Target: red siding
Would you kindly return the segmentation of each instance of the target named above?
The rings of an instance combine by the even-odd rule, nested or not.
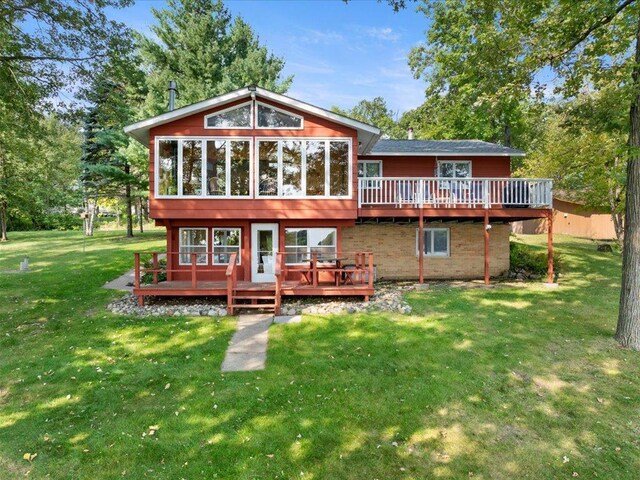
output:
[[[510,158],[502,156],[472,157],[467,157],[461,156],[457,157],[413,156],[380,156],[370,155],[358,157],[361,160],[382,160],[383,164],[383,176],[388,177],[433,177],[437,176],[436,167],[436,161],[459,160],[470,160],[472,163],[472,177],[497,177],[504,178],[510,176]]]
[[[259,129],[204,129],[204,117],[209,114],[248,101],[244,100],[230,103],[218,108],[192,115],[151,129],[149,145],[150,171],[150,216],[155,219],[220,218],[265,219],[293,219],[320,218],[355,219],[357,214],[357,168],[356,170],[358,144],[357,133],[354,129],[333,123],[325,119],[304,113],[292,108],[259,98],[260,103],[270,104],[304,117],[304,128],[300,130],[282,129],[275,130]],[[155,188],[154,148],[156,136],[208,136],[212,137],[229,136],[256,137],[333,137],[352,138],[352,195],[351,199],[243,199],[156,199],[154,194]],[[255,139],[251,147],[255,151]]]

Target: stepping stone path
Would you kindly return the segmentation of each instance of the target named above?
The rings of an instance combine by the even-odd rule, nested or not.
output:
[[[275,316],[268,314],[252,314],[250,315],[240,315],[237,322],[237,330],[232,338],[221,367],[222,372],[252,371],[265,369],[269,326],[273,323],[297,323],[301,322],[301,316]]]

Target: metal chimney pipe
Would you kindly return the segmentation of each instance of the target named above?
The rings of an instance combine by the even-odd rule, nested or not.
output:
[[[169,95],[169,101],[168,110],[172,112],[175,108],[175,101],[177,94],[177,86],[175,81],[171,80],[170,82],[169,80],[169,89],[168,87]]]
[[[407,137],[409,140],[413,140],[414,136],[413,132],[413,128],[411,127],[409,127],[407,131]]]

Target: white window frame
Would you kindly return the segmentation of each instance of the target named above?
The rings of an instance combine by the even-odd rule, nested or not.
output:
[[[304,130],[304,117],[293,113],[284,109],[276,107],[272,105],[257,101],[255,103],[255,111],[252,116],[255,120],[255,128],[259,130]],[[266,107],[293,117],[301,119],[301,123],[300,127],[263,127],[259,125],[258,114],[258,106]]]
[[[353,188],[352,184],[353,178],[353,162],[352,139],[349,137],[261,137],[256,139],[253,155],[255,160],[255,168],[256,174],[254,180],[253,191],[256,199],[318,199],[322,198],[327,199],[350,199],[353,195]],[[302,152],[301,167],[302,171],[301,182],[301,189],[303,193],[300,195],[282,195],[282,182],[283,178],[282,171],[282,143],[280,143],[286,141],[302,141]],[[324,195],[306,195],[306,168],[307,164],[306,155],[306,142],[311,141],[325,142],[325,191]],[[278,141],[278,171],[277,175],[278,195],[260,195],[259,188],[259,144],[264,141]],[[329,142],[348,142],[348,191],[346,195],[330,195],[330,153]]]
[[[441,178],[462,179],[468,179],[472,178],[472,160],[437,160],[437,177]],[[441,172],[441,168],[442,164],[454,164],[454,176],[455,174],[455,164],[460,164],[460,163],[469,165],[469,177],[442,177]]]
[[[204,116],[204,129],[221,130],[226,130],[241,129],[248,130],[253,129],[254,117],[254,113],[252,104],[253,102],[250,101],[232,106],[209,114]],[[222,114],[241,107],[247,106],[248,104],[250,107],[250,126],[208,126],[207,122],[208,118]]]
[[[212,227],[211,238],[211,263],[213,266],[220,265],[228,265],[228,263],[215,263],[215,250],[214,239],[216,231],[239,231],[239,240],[238,251],[237,264],[241,266],[242,248],[242,228],[238,227]]]
[[[253,137],[228,137],[214,136],[210,137],[194,136],[158,136],[155,140],[154,165],[155,172],[154,177],[155,184],[154,189],[154,197],[160,199],[244,199],[253,198],[254,159]],[[226,141],[225,165],[226,171],[225,195],[207,195],[206,183],[207,181],[206,170],[207,156],[206,141]],[[230,190],[230,168],[231,164],[230,147],[230,141],[249,141],[249,195],[226,195]],[[174,140],[178,142],[178,195],[159,195],[159,189],[160,172],[159,169],[159,141]],[[192,141],[194,140],[202,142],[202,150],[201,195],[183,195],[183,155],[182,150],[183,141]]]
[[[383,161],[381,160],[358,160],[357,164],[361,164],[365,167],[363,170],[366,174],[366,165],[369,164],[378,164],[379,166],[379,177],[383,177]],[[366,176],[360,177],[358,174],[358,178],[372,178]]]
[[[205,231],[206,247],[205,254],[205,263],[201,262],[196,259],[196,265],[209,265],[209,228],[205,227],[179,227],[178,246],[178,258],[180,266],[191,266],[191,262],[186,263],[182,262],[182,255],[191,255],[191,253],[196,253],[198,256],[203,254],[196,252],[182,252],[182,232],[185,230],[198,230]],[[199,245],[189,245],[186,247],[193,247]]]
[[[286,230],[316,230],[321,229],[328,230],[332,230],[334,235],[334,246],[335,252],[337,255],[337,245],[338,241],[337,234],[337,227],[297,227],[292,226],[284,228],[284,242],[283,249],[286,260],[287,251],[286,236]],[[309,262],[301,262],[303,263],[295,262],[286,262],[286,265],[307,265]],[[311,247],[308,245],[306,245],[308,255],[311,255]],[[302,246],[288,246],[291,247],[304,247]],[[309,236],[307,233],[307,239]]]
[[[429,227],[424,229],[424,234],[428,231],[432,231],[431,240],[431,245],[429,246],[426,245],[426,238],[425,241],[425,250],[424,256],[426,257],[447,258],[451,256],[451,232],[450,228],[442,227]],[[447,231],[447,249],[446,253],[433,253],[434,238],[433,231]],[[416,228],[416,256],[420,256],[419,239],[420,231]],[[432,253],[427,253],[430,249]]]

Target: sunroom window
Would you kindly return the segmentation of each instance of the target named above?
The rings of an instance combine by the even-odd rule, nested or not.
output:
[[[174,140],[160,140],[158,147],[158,165],[159,175],[158,193],[161,195],[178,195],[178,141]]]
[[[241,106],[233,107],[223,111],[205,116],[206,128],[251,128],[251,113],[252,111],[250,102]]]
[[[275,128],[273,129],[285,128],[298,129],[303,127],[303,119],[299,116],[276,108],[261,104],[257,104],[257,114],[258,128]]]
[[[317,253],[319,261],[334,259],[336,255],[336,228],[285,228],[285,243],[286,263],[292,264],[310,262],[313,253]]]
[[[179,261],[180,265],[191,265],[192,262],[191,253],[198,253],[196,263],[198,265],[208,265],[207,256],[208,234],[208,228],[180,228],[179,233]]]
[[[350,161],[350,142],[345,140],[265,140],[259,142],[258,153],[258,196],[269,196],[292,197],[299,196],[345,196],[349,194]]]
[[[241,237],[241,229],[237,228],[213,228],[213,264],[228,264],[230,260],[230,256],[233,252],[238,254],[237,261],[240,265]]]

